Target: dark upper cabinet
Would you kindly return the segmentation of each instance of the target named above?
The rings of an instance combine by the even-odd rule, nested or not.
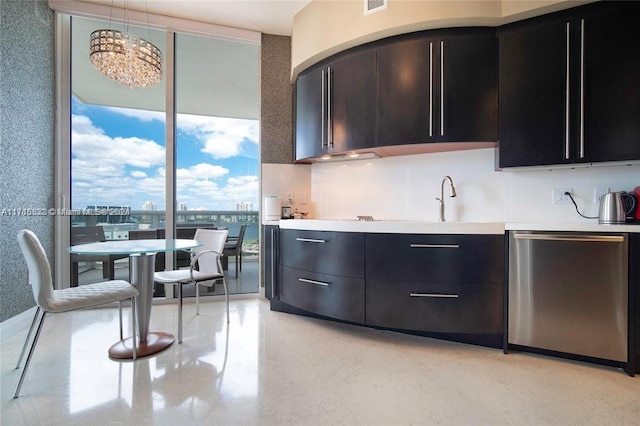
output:
[[[296,160],[312,157],[320,154],[325,148],[326,141],[325,137],[326,127],[326,110],[325,105],[326,91],[325,87],[326,81],[326,68],[314,69],[300,74],[296,84],[296,125],[295,129],[296,141]]]
[[[575,21],[575,30],[584,41],[581,56],[583,64],[583,81],[582,85],[584,119],[579,118],[575,121],[583,124],[583,130],[578,128],[577,162],[632,160],[640,160],[640,5],[634,2],[629,6],[621,7],[617,5],[595,8],[593,13],[586,14]]]
[[[496,142],[498,138],[498,51],[497,38],[494,29],[473,29],[459,34],[454,33],[439,40],[440,84],[439,90],[440,112],[437,138],[437,142]]]
[[[433,31],[392,38],[341,54],[300,74],[296,86],[296,161],[327,154],[380,146],[435,142],[497,141],[497,86],[497,39],[494,29],[488,28],[462,29]]]
[[[421,39],[396,42],[378,49],[377,56],[377,146],[383,146],[416,143],[431,142],[435,141],[435,107],[434,86],[433,82],[435,70],[434,58],[436,54],[434,42]]]
[[[640,28],[636,23],[640,17],[640,5],[629,2],[599,2],[592,5],[504,26],[499,30],[500,134],[499,167],[531,166],[640,159],[640,48]]]
[[[377,50],[377,146],[433,142],[456,142],[497,141],[498,127],[498,83],[497,40],[494,29],[476,28],[422,33],[407,38],[392,39]]]
[[[373,146],[375,139],[375,50],[367,49],[340,56],[300,74],[296,86],[296,161],[328,153],[352,150]]]

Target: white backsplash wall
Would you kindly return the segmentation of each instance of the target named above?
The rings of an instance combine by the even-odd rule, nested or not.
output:
[[[261,193],[260,203],[266,197],[276,196],[282,200],[282,205],[285,206],[291,205],[288,201],[289,195],[293,195],[292,211],[309,212],[310,215],[315,215],[314,205],[311,195],[311,165],[275,164],[262,164]]]
[[[438,220],[441,182],[445,174],[452,177],[458,194],[456,198],[449,198],[449,187],[446,183],[444,192],[447,220],[454,221],[545,222],[568,222],[591,221],[576,214],[574,204],[552,204],[552,188],[573,188],[574,197],[582,213],[597,217],[598,204],[594,202],[594,187],[609,187],[611,191],[631,190],[640,184],[640,165],[628,166],[604,166],[570,169],[515,171],[495,171],[495,149],[474,150],[393,157],[373,160],[363,160],[311,165],[311,200],[314,206],[311,217],[325,219],[354,219],[359,215],[372,215],[375,219],[402,220]]]

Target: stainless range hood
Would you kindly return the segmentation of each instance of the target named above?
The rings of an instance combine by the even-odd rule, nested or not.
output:
[[[296,163],[302,164],[334,162],[341,161],[371,159],[407,155],[455,151],[475,149],[492,148],[498,147],[496,142],[453,142],[449,143],[429,143],[400,145],[366,148],[358,150],[353,150],[341,152],[329,153],[317,157],[313,157],[297,160]]]

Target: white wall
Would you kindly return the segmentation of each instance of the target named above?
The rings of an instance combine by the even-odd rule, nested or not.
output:
[[[314,205],[311,198],[311,165],[269,164],[262,163],[262,169],[261,190],[262,196],[261,200],[265,198],[274,196],[280,198],[283,206],[291,206],[293,213],[296,209],[300,212],[303,212],[315,215]],[[293,203],[288,203],[288,197],[293,194]]]
[[[640,185],[640,165],[628,166],[604,166],[570,169],[519,171],[494,171],[495,148],[405,156],[325,164],[311,165],[311,199],[315,208],[313,217],[328,219],[354,219],[358,215],[371,215],[378,219],[438,220],[438,202],[434,199],[440,195],[440,186],[443,176],[449,175],[453,178],[458,194],[456,198],[448,198],[448,186],[445,184],[446,220],[518,222],[526,221],[545,222],[569,222],[590,221],[580,217],[572,204],[551,204],[553,187],[573,187],[576,202],[584,214],[597,216],[598,204],[594,202],[594,186],[607,186],[613,191],[630,190]]]

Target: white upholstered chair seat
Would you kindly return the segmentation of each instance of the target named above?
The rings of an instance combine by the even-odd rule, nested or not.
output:
[[[185,283],[192,283],[199,280],[200,285],[205,285],[202,281],[222,279],[224,275],[217,273],[211,273],[201,272],[197,270],[193,270],[191,274],[189,269],[183,269],[181,270],[174,270],[158,272],[154,274],[154,281],[160,283],[166,284]]]
[[[85,308],[128,299],[137,296],[138,292],[130,283],[122,280],[109,281],[58,290],[53,290],[53,296],[48,303],[47,312],[56,313]]]

